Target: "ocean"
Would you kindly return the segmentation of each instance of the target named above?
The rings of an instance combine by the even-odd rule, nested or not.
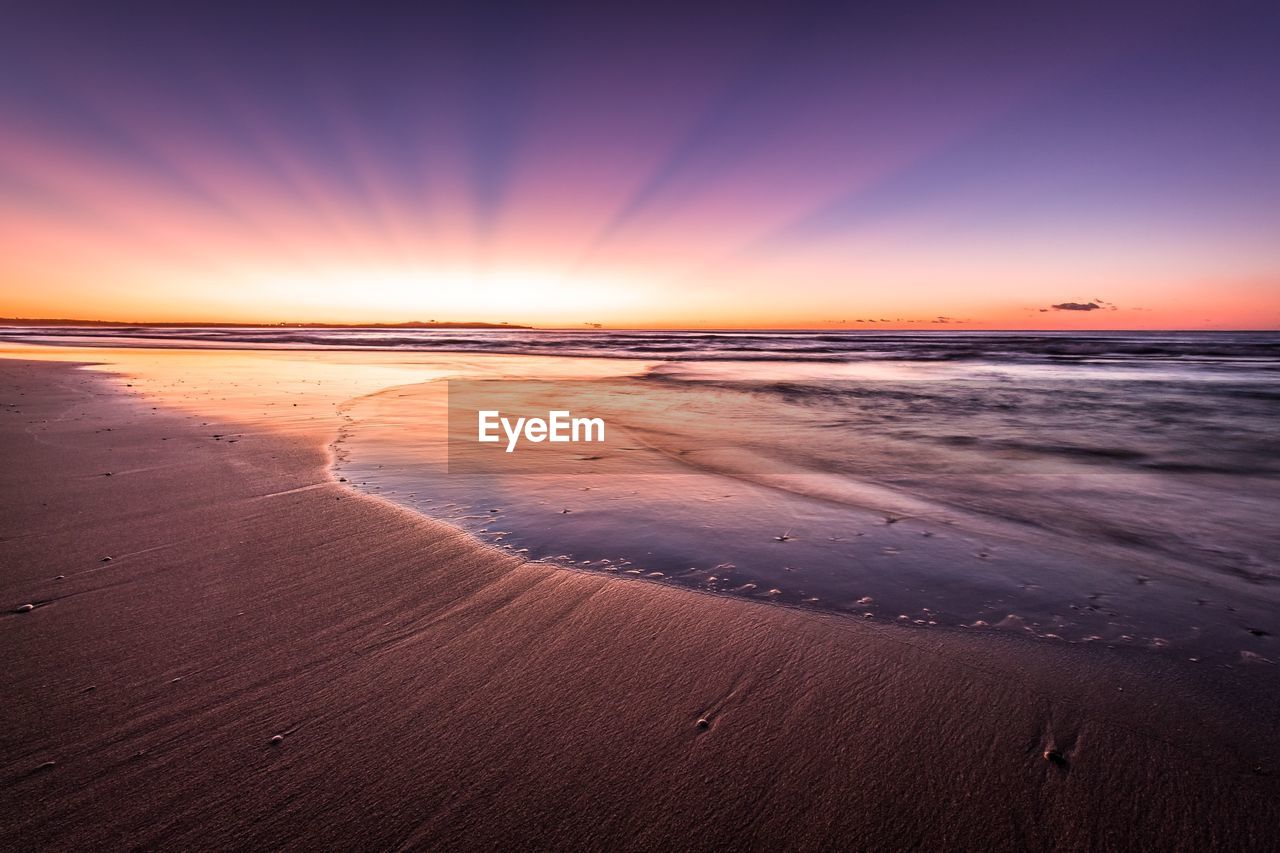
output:
[[[174,328],[4,328],[0,339],[85,345],[401,351],[561,357],[564,367],[548,377],[541,358],[505,360],[502,372],[399,386],[345,401],[334,470],[357,487],[454,524],[495,545],[574,570],[602,572],[925,630],[1006,631],[1044,641],[1139,649],[1244,673],[1271,657],[1280,617],[1280,334],[1264,332],[683,332]],[[616,439],[609,449],[573,452],[532,465],[461,466],[446,431],[451,404],[478,388],[513,407],[568,407],[604,417]],[[616,369],[573,369],[604,359]]]

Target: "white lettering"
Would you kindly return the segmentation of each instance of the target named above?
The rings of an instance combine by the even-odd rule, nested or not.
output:
[[[495,434],[490,434],[490,430],[496,430],[498,425],[495,421],[499,414],[496,410],[482,410],[478,412],[479,418],[479,429],[478,442],[499,442],[499,436]]]
[[[514,451],[520,433],[525,423],[525,418],[521,417],[517,419],[514,429],[512,429],[509,419],[502,417],[501,422],[509,440],[506,452],[510,453]]]
[[[570,436],[564,431],[569,425],[570,412],[566,410],[554,410],[549,413],[549,424],[550,428],[549,439],[552,442],[566,442],[570,441]]]
[[[507,418],[496,410],[479,410],[478,415],[478,442],[495,443],[502,440],[499,434],[499,426],[506,439],[505,453],[513,453],[522,438],[533,443],[548,441],[555,443],[582,442],[605,442],[605,421],[598,417],[575,417],[567,410],[549,410],[547,419],[532,417]]]
[[[605,424],[602,418],[597,417],[593,418],[572,418],[572,438],[573,442],[584,441],[589,442],[596,441],[601,442],[605,441]],[[580,439],[579,434],[580,426],[584,431],[584,436]],[[592,428],[596,430],[596,437],[592,437]]]

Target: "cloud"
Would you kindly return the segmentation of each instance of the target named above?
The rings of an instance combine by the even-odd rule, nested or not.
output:
[[[1051,306],[1054,310],[1077,311],[1091,311],[1100,309],[1102,306],[1094,302],[1083,303],[1071,302],[1064,302],[1066,303],[1055,304]]]

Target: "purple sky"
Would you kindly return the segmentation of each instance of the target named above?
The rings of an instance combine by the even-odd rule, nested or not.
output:
[[[808,325],[882,315],[910,325],[944,315],[977,325],[1277,326],[1280,315],[1280,5],[1233,2],[1133,4],[943,3],[880,8],[798,3],[694,9],[689,6],[405,4],[402,9],[221,3],[196,12],[182,4],[34,4],[7,10],[0,45],[0,261],[0,314],[79,314],[238,319],[395,319],[460,312],[478,320],[497,302],[503,319],[562,323]],[[1116,310],[1066,313],[1048,306],[1099,299]]]

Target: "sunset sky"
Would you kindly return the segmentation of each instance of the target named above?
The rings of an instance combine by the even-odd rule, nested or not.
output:
[[[1028,328],[1278,328],[1280,317],[1280,5],[1228,0],[1214,3],[1088,4],[924,4],[723,6],[717,11],[648,4],[530,5],[466,3],[405,5],[405,11],[221,4],[10,4],[0,34],[0,316],[253,322],[467,320],[574,326]]]

